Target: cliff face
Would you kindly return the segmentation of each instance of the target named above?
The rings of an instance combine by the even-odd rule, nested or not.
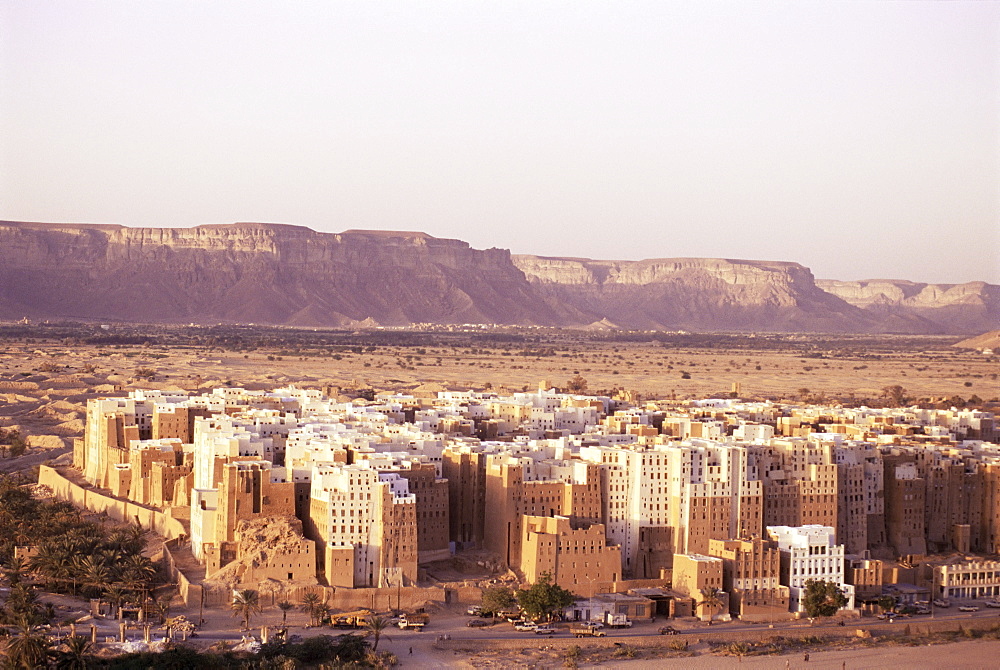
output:
[[[551,301],[562,302],[590,315],[593,321],[605,319],[620,326],[654,329],[676,329],[868,331],[876,327],[864,312],[817,288],[809,269],[794,263],[684,258],[635,261],[597,261],[584,259],[513,256],[514,261],[533,285]]]
[[[180,229],[135,229],[126,227],[0,223],[0,312],[6,315],[53,316],[141,321],[220,321],[299,325],[349,325],[369,318],[385,326],[418,322],[462,323],[466,322],[555,324],[562,318],[531,290],[505,250],[474,250],[462,241],[433,238],[422,234],[351,231],[340,234],[319,233],[303,227],[263,224],[238,224]]]
[[[930,284],[899,280],[838,281],[832,280],[818,280],[817,285],[824,290],[850,303],[867,311],[882,323],[905,319],[922,326],[920,332],[964,333],[979,332],[1000,327],[1000,286],[981,282],[972,282],[961,284]]]
[[[980,332],[998,326],[998,287],[979,283],[948,287],[895,282],[826,282],[830,293],[819,287],[808,269],[795,263],[711,259],[656,259],[640,261],[609,261],[512,255],[504,249],[475,250],[463,241],[434,238],[421,233],[350,230],[339,234],[322,233],[298,226],[246,223],[179,229],[128,228],[114,225],[50,224],[0,222],[0,318],[73,318],[143,322],[225,322],[347,327],[363,322],[390,325],[417,323],[481,323],[654,329],[867,332]]]

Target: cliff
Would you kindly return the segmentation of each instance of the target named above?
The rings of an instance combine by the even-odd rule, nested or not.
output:
[[[352,231],[339,234],[319,233],[303,227],[269,224],[206,225],[188,229],[162,229],[2,222],[0,226],[0,310],[2,317],[68,317],[157,322],[231,322],[323,326],[352,325],[370,318],[381,325],[402,325],[416,322],[556,324],[563,317],[535,295],[504,249],[474,250],[462,241],[433,238],[423,234]]]
[[[621,261],[515,256],[502,249],[475,250],[463,241],[435,238],[422,233],[349,230],[335,235],[292,225],[246,223],[163,229],[103,225],[0,222],[0,319],[65,318],[143,322],[207,323],[226,322],[314,326],[405,325],[415,323],[481,323],[565,326],[595,329],[628,328],[653,329],[866,332],[979,332],[1000,326],[996,286],[979,283],[948,287],[897,282],[816,282],[808,269],[796,263],[692,258]]]
[[[718,259],[675,258],[634,261],[611,261],[519,255],[512,258],[532,285],[550,301],[565,304],[590,315],[595,323],[603,319],[624,327],[650,329],[804,331],[868,331],[878,327],[864,312],[819,289],[808,269],[796,263]]]
[[[965,333],[980,332],[1000,327],[1000,286],[981,282],[972,282],[961,284],[931,284],[900,280],[877,279],[861,281],[818,280],[817,286],[870,313],[880,322],[905,319],[919,325],[917,332]]]

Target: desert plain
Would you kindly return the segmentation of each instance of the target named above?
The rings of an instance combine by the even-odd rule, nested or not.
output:
[[[0,326],[0,429],[19,431],[30,447],[20,459],[0,458],[0,470],[22,470],[69,451],[73,438],[82,436],[86,399],[143,388],[177,392],[231,386],[265,390],[289,385],[320,390],[347,399],[389,392],[431,397],[438,391],[474,389],[508,393],[546,386],[638,400],[734,397],[780,401],[880,406],[894,401],[885,394],[888,386],[902,387],[895,401],[945,407],[967,405],[988,408],[1000,406],[1000,356],[953,346],[961,339],[953,336],[894,336],[791,334],[714,334],[576,331],[563,329],[454,327],[429,329],[348,331],[226,326],[172,327],[74,324]]]
[[[183,392],[231,386],[265,390],[289,385],[318,389],[345,400],[391,392],[429,397],[439,391],[474,389],[507,393],[547,386],[638,401],[713,397],[876,406],[899,402],[941,407],[976,406],[996,412],[1000,406],[1000,356],[955,346],[961,338],[950,336],[894,336],[791,334],[714,334],[582,331],[530,328],[430,327],[426,329],[349,331],[225,326],[164,326],[80,324],[0,325],[0,431],[16,431],[27,440],[27,451],[18,457],[0,452],[0,470],[29,472],[42,462],[69,462],[73,439],[83,435],[87,399],[121,394],[136,388]],[[905,646],[817,650],[808,667],[989,667],[1000,642],[981,641],[916,650]],[[459,655],[435,648],[430,639],[418,644],[394,645],[403,665],[430,667],[510,667],[511,659],[486,652]],[[781,667],[789,658],[792,667],[804,667],[801,655],[738,659],[715,655],[707,647],[692,657],[674,660],[695,667]],[[532,646],[532,653],[518,660],[517,667],[554,667],[562,663],[562,652]],[[667,659],[639,658],[626,660],[631,667],[656,667]],[[623,665],[625,658],[590,659],[604,667]],[[886,390],[899,386],[895,398]],[[403,651],[416,646],[414,657]],[[961,660],[951,654],[961,647]]]

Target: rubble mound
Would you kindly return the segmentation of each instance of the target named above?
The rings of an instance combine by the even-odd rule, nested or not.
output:
[[[298,554],[303,539],[302,522],[293,516],[275,516],[240,521],[236,527],[237,547],[237,555],[236,559],[208,578],[205,583],[233,588],[239,585],[253,586],[245,582],[247,577],[274,564],[282,555]],[[313,585],[318,583],[314,577],[310,580],[297,580],[296,585]]]

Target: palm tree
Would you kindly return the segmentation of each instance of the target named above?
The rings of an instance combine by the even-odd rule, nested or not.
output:
[[[21,582],[11,587],[6,600],[6,610],[14,616],[21,615],[28,617],[33,621],[37,616],[37,602],[38,594],[34,587],[27,583]]]
[[[98,556],[91,555],[77,556],[73,561],[73,567],[77,577],[82,581],[84,585],[90,588],[92,592],[99,592],[105,589],[110,579],[110,571]]]
[[[292,610],[295,606],[291,603],[286,600],[283,600],[277,603],[277,607],[282,611],[282,626],[285,627],[286,625],[287,615],[288,611]]]
[[[5,570],[6,575],[10,581],[11,585],[15,585],[21,581],[28,569],[28,563],[23,559],[14,557],[10,559],[7,563]]]
[[[28,560],[28,568],[38,575],[46,586],[50,586],[59,581],[69,581],[69,568],[67,556],[55,546],[48,544],[44,544],[39,547],[38,552]]]
[[[105,590],[104,599],[115,609],[115,619],[120,618],[120,610],[128,595],[126,590],[119,584],[110,584]]]
[[[233,612],[233,616],[241,616],[243,619],[243,627],[249,630],[249,622],[252,615],[261,613],[262,609],[258,592],[251,589],[243,589],[235,592],[231,607]]]
[[[159,597],[153,601],[153,609],[159,618],[159,621],[162,626],[169,614],[171,606],[172,596],[167,595]]]
[[[128,588],[135,590],[141,590],[144,596],[149,587],[149,583],[156,574],[156,568],[148,558],[142,555],[134,554],[126,557],[122,563],[121,570],[121,576],[123,581]]]
[[[326,608],[326,602],[317,594],[313,592],[307,592],[301,598],[302,609],[308,613],[310,617],[310,626],[317,626],[322,618],[322,614]]]
[[[31,622],[27,615],[22,614],[18,618],[16,627],[19,634],[8,641],[6,653],[8,660],[13,668],[23,668],[30,670],[46,666],[46,661],[51,644],[47,637],[35,626]]]
[[[63,642],[66,651],[60,651],[56,666],[57,670],[89,670],[94,667],[93,658],[89,652],[92,646],[90,639],[84,636],[72,635]]]
[[[702,595],[702,599],[698,604],[699,607],[703,606],[709,608],[709,618],[708,622],[711,626],[712,619],[716,611],[722,608],[724,603],[721,595],[722,593],[720,589],[712,587],[701,590]]]
[[[365,631],[372,635],[374,639],[372,648],[372,652],[376,652],[380,640],[383,635],[383,631],[389,627],[390,623],[388,619],[384,617],[371,615],[366,619],[364,627]],[[387,634],[385,637],[391,641]]]

